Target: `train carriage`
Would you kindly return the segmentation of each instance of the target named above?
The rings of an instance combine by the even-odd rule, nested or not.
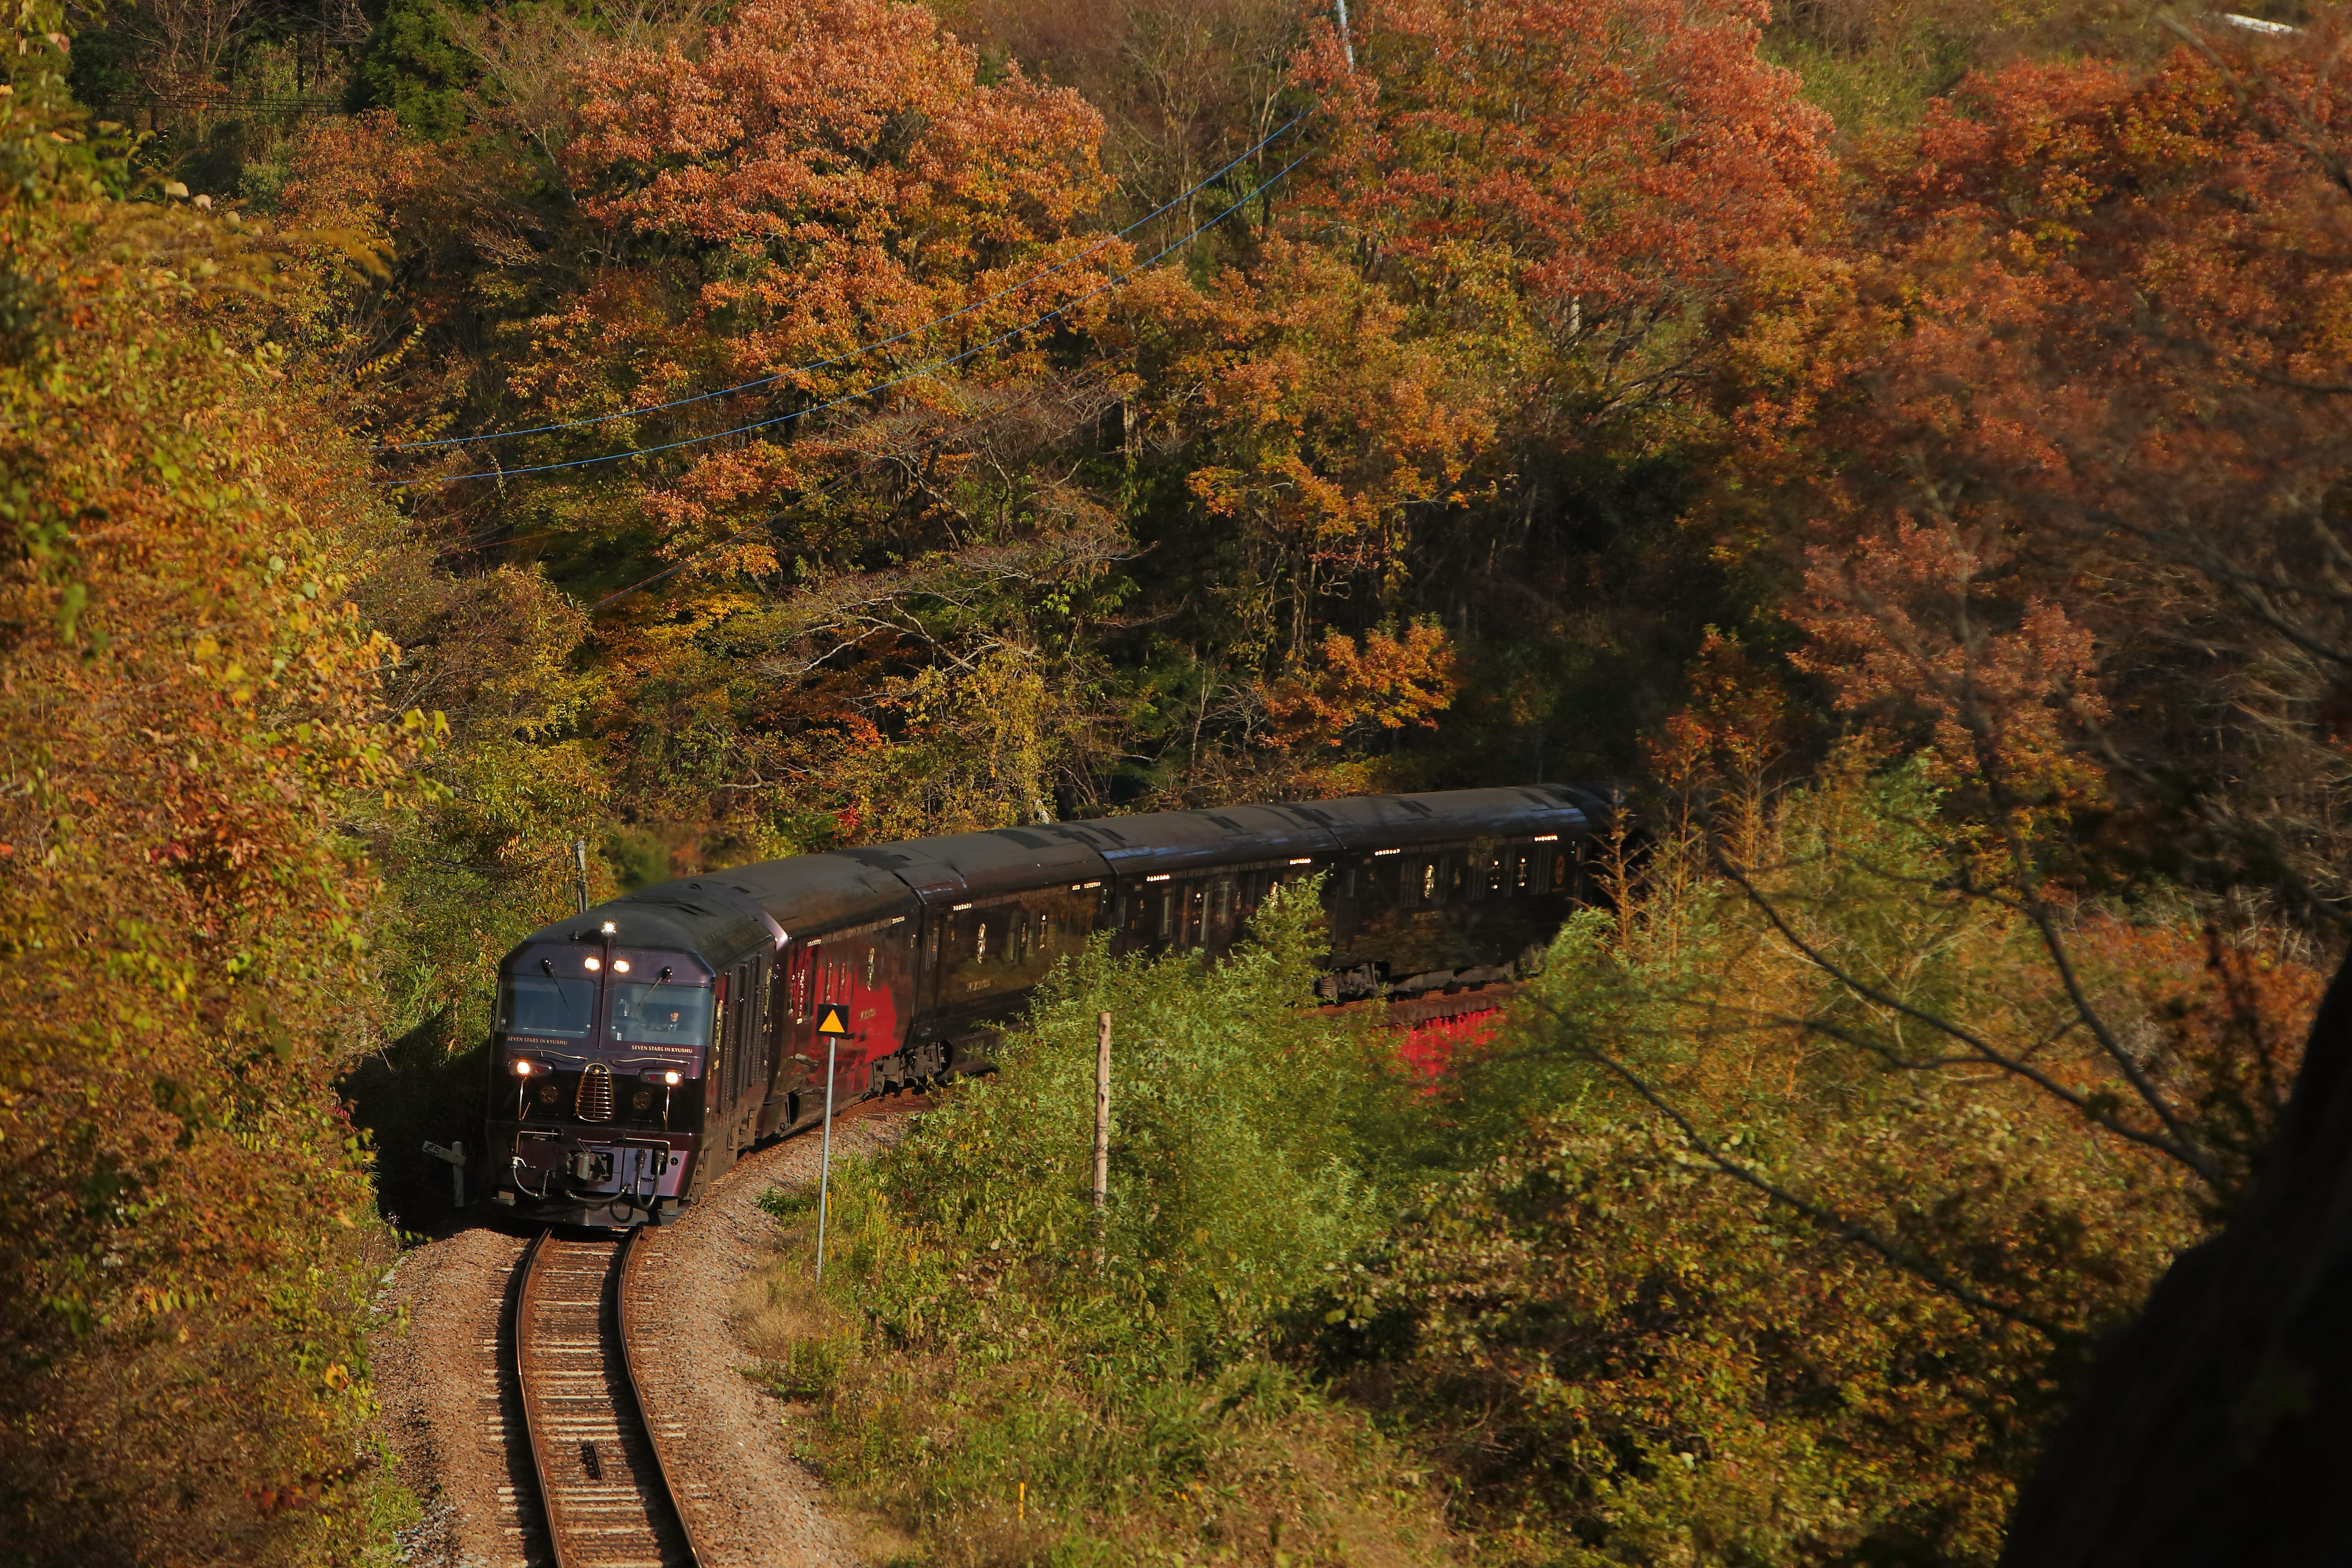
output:
[[[849,1033],[834,1040],[835,1107],[982,1067],[992,1041],[1057,961],[1104,931],[1117,952],[1226,952],[1275,886],[1320,876],[1331,947],[1317,992],[1328,1003],[1422,994],[1521,974],[1589,890],[1591,847],[1612,807],[1602,794],[1565,785],[1537,785],[1152,814],[956,835],[765,862],[645,888],[534,931],[503,959],[485,1126],[492,1196],[543,1222],[617,1227],[662,1221],[692,1201],[748,1147],[822,1119],[828,1041],[817,1030],[824,1008],[838,1005]]]

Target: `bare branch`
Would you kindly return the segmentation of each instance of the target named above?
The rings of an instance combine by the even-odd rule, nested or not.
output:
[[[1570,1044],[1570,1050],[1616,1076],[1677,1129],[1685,1143],[1720,1172],[1801,1215],[1837,1239],[1862,1246],[1892,1265],[1973,1310],[2032,1330],[2058,1343],[2080,1342],[2086,1336],[1991,1299],[1958,1280],[1927,1258],[1881,1236],[1861,1222],[1850,1219],[1774,1182],[1730,1156],[1700,1131],[1693,1122],[1629,1066],[1590,1046]],[[1558,1011],[1540,1000],[1538,1004],[1558,1022],[1565,1022]]]
[[[2134,1129],[2097,1105],[2093,1098],[2073,1091],[2031,1064],[2000,1050],[1956,1022],[1919,1009],[1852,974],[1795,931],[1769,899],[1717,847],[1715,858],[1725,873],[1745,893],[1779,933],[1810,962],[1853,994],[1961,1042],[1987,1060],[2037,1086],[2108,1132],[2158,1152],[2189,1168],[2219,1194],[2233,1194],[2234,1188],[2203,1150],[2179,1141]]]

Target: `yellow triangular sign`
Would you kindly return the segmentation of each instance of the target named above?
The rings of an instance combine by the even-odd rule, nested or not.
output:
[[[846,1036],[849,1032],[841,1009],[837,1005],[822,1005],[815,1028],[817,1034],[824,1036]]]

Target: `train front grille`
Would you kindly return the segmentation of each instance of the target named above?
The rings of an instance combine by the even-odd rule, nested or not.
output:
[[[614,1094],[612,1074],[609,1067],[602,1063],[590,1063],[583,1073],[576,1100],[576,1113],[581,1120],[590,1121],[608,1121],[614,1113]]]

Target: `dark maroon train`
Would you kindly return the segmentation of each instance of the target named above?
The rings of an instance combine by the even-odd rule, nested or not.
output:
[[[827,1042],[815,1032],[824,1005],[839,1005],[851,1033],[838,1040],[835,1106],[908,1089],[983,1064],[994,1031],[1017,1012],[1055,960],[1104,931],[1117,952],[1225,951],[1274,885],[1322,874],[1332,949],[1318,991],[1329,1003],[1418,994],[1512,978],[1535,957],[1586,894],[1591,847],[1612,808],[1601,795],[1568,786],[1540,785],[1144,815],[959,835],[765,862],[643,889],[537,931],[503,960],[485,1131],[493,1196],[542,1222],[615,1226],[661,1221],[695,1198],[749,1146],[822,1120]]]

